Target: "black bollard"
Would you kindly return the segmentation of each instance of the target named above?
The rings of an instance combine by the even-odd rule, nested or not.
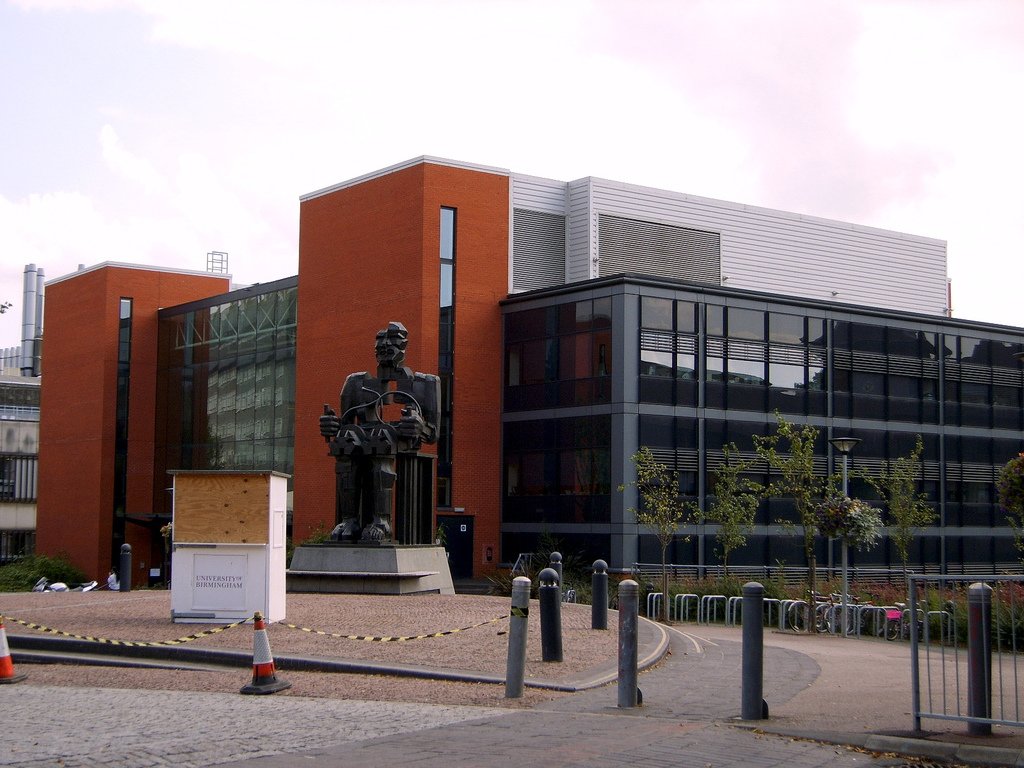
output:
[[[544,568],[538,576],[540,584],[538,591],[539,597],[541,642],[542,648],[542,660],[546,662],[559,662],[563,661],[561,618],[561,604],[560,591],[557,572],[551,568]]]
[[[529,603],[531,584],[529,578],[520,576],[513,580],[506,678],[506,698],[519,698],[523,696],[527,646]]]
[[[767,707],[763,699],[763,602],[764,588],[760,583],[750,582],[742,586],[742,673],[741,718],[745,720],[759,720],[767,717]]]
[[[638,687],[638,628],[639,586],[636,581],[628,579],[621,582],[618,587],[619,608],[618,675],[617,704],[619,708],[634,708],[640,704],[640,695]]]
[[[607,563],[600,559],[593,562],[592,587],[592,629],[606,630],[608,626],[608,582]]]
[[[555,551],[550,554],[549,561],[549,567],[555,571],[557,575],[559,588],[561,592],[564,581],[563,576],[563,559],[561,553]]]
[[[130,544],[126,543],[120,546],[119,567],[119,592],[131,592],[132,570],[132,549]]]
[[[974,583],[968,589],[968,713],[969,717],[991,718],[991,662],[992,642],[991,621],[992,587],[983,583]],[[968,734],[982,736],[991,735],[992,731],[991,724],[968,722]]]

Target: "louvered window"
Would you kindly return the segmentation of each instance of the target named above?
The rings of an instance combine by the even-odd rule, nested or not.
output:
[[[515,208],[513,218],[513,291],[533,290],[560,285],[564,282],[565,266],[565,217],[557,214]]]
[[[720,237],[719,233],[600,214],[599,219],[599,275],[604,276],[627,272],[639,273],[703,283],[720,284]]]

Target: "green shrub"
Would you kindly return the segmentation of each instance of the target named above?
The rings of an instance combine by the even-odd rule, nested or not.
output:
[[[63,582],[71,586],[87,581],[85,574],[71,563],[67,555],[62,553],[53,558],[43,555],[30,555],[0,567],[0,592],[13,592],[30,591],[40,578],[46,577],[50,582]]]

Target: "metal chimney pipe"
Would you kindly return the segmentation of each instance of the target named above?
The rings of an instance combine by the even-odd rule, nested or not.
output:
[[[37,270],[35,264],[30,264],[25,266],[24,279],[23,306],[21,368],[21,375],[31,377],[33,373],[33,352],[35,333],[37,282]]]
[[[45,273],[43,267],[38,267],[37,272],[36,303],[36,315],[33,344],[33,376],[39,376],[41,372],[42,343],[45,296]]]

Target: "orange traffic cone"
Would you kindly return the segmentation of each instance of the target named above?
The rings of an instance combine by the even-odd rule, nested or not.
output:
[[[15,674],[14,668],[6,636],[6,632],[3,623],[3,617],[0,615],[0,684],[16,683],[26,678],[27,674]]]
[[[275,674],[275,669],[268,638],[262,614],[257,611],[254,615],[254,642],[253,679],[251,684],[244,686],[239,692],[243,694],[269,694],[292,687],[291,683],[282,679],[278,679]]]

